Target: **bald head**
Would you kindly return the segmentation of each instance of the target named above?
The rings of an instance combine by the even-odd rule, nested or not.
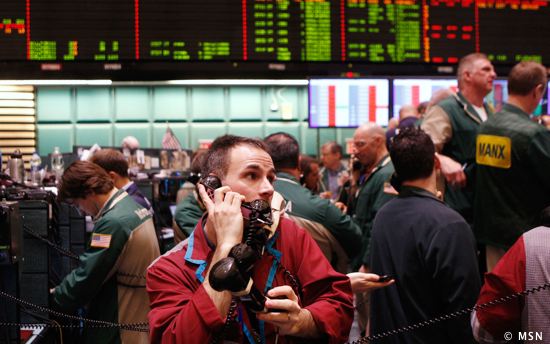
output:
[[[373,122],[368,122],[370,123],[363,124],[356,129],[355,133],[354,137],[356,136],[355,135],[364,136],[376,136],[385,137],[385,132],[383,128],[377,124]]]
[[[373,167],[381,158],[387,155],[386,140],[385,132],[383,128],[375,123],[369,122],[371,123],[364,124],[357,128],[353,137],[353,153],[358,160],[365,166],[369,168]]]
[[[401,107],[399,111],[399,117],[400,121],[401,121],[406,118],[413,117],[418,117],[418,114],[417,107],[416,107],[412,105],[405,105]]]
[[[131,150],[134,150],[139,149],[140,144],[137,138],[133,136],[127,136],[122,140],[121,145],[121,146],[124,150],[124,148]]]

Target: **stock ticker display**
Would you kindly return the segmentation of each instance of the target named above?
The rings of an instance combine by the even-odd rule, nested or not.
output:
[[[308,101],[309,128],[328,128],[332,127],[351,128],[359,126],[361,123],[374,122],[382,126],[387,126],[389,118],[389,79],[374,79],[359,78],[355,79],[310,79],[308,87],[309,103]]]
[[[511,64],[524,59],[531,59],[550,64],[550,45],[545,42],[550,35],[550,6],[547,0],[242,0],[2,0],[0,4],[0,60],[5,61],[163,61],[209,61],[354,62],[377,63],[456,63],[461,56],[474,51],[484,52],[497,64]]]

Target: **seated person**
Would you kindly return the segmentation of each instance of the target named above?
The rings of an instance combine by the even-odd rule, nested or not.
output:
[[[110,176],[99,166],[88,161],[76,161],[64,171],[59,189],[59,198],[78,207],[80,211],[94,218],[94,226],[90,241],[85,251],[80,257],[80,266],[69,273],[58,286],[51,290],[53,306],[65,312],[71,312],[87,304],[87,318],[117,323],[141,323],[146,322],[149,309],[144,277],[147,267],[160,253],[151,214],[139,205],[123,190],[116,189]],[[116,328],[97,328],[83,327],[85,343],[148,343],[148,333],[131,331]]]
[[[253,281],[253,286],[245,286],[244,291],[232,293],[219,287],[218,275],[213,267],[232,259],[234,247],[243,241],[244,226],[250,224],[251,218],[244,219],[242,204],[250,201],[271,203],[275,174],[273,163],[262,142],[254,139],[226,135],[214,140],[203,165],[203,175],[217,175],[223,186],[212,192],[212,199],[200,183],[199,191],[207,211],[188,240],[182,242],[149,267],[147,275],[147,288],[151,302],[149,317],[151,343],[206,343],[212,340],[240,342],[285,343],[303,342],[306,337],[315,342],[343,343],[347,340],[353,317],[351,286],[348,277],[334,271],[310,236],[288,219],[280,218],[277,211],[271,212],[274,220],[265,223],[263,230],[267,241],[261,250],[253,251],[260,256],[251,269],[237,274],[244,281]],[[265,307],[267,311],[255,313],[239,295],[247,294],[251,290],[258,290],[266,295]]]

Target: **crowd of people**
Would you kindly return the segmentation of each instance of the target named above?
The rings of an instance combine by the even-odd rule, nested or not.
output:
[[[497,76],[488,56],[477,53],[462,57],[457,68],[458,92],[447,90],[434,94],[432,100],[417,106],[402,106],[396,127],[386,129],[374,123],[364,123],[355,130],[352,140],[352,158],[345,164],[343,148],[334,140],[321,145],[319,160],[302,155],[297,139],[282,131],[260,139],[226,135],[217,138],[208,150],[196,155],[190,168],[203,179],[182,192],[174,215],[175,247],[160,257],[150,203],[128,178],[126,158],[115,150],[100,150],[89,161],[72,163],[63,174],[58,196],[94,218],[92,238],[81,265],[50,291],[55,304],[64,311],[87,305],[89,317],[112,322],[133,323],[149,321],[149,333],[104,329],[86,333],[86,342],[206,343],[211,342],[288,343],[316,342],[345,343],[355,319],[362,335],[378,334],[432,319],[547,283],[550,275],[550,130],[530,117],[546,91],[547,70],[537,62],[521,62],[512,68],[508,78],[508,101],[497,114],[484,100]],[[547,305],[548,291],[544,290],[493,307],[476,309],[470,316],[464,314],[421,328],[390,335],[376,341],[383,343],[489,343],[506,341],[505,333],[524,331],[539,331],[550,338],[550,318]]]

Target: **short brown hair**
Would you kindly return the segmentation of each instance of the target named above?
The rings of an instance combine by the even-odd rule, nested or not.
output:
[[[318,160],[306,155],[301,155],[300,160],[300,169],[304,177],[308,176],[311,172],[311,165],[314,164],[320,165],[319,161]]]
[[[282,169],[289,168],[293,169],[299,167],[299,162],[300,150],[298,141],[290,134],[283,132],[278,132],[269,135],[263,140],[267,147],[267,151],[272,158],[276,171],[278,172]]]
[[[112,149],[102,149],[93,154],[93,156],[88,160],[98,165],[104,169],[108,172],[113,172],[117,173],[120,177],[128,177],[128,163],[126,159],[123,154],[119,151]]]
[[[536,87],[541,84],[546,87],[547,79],[547,71],[545,67],[539,63],[532,61],[522,61],[514,66],[511,70],[508,77],[508,93],[511,94],[525,96]]]
[[[98,165],[88,161],[76,161],[70,165],[63,173],[59,187],[58,195],[59,199],[70,202],[75,199],[81,199],[87,197],[93,193],[98,194],[106,194],[112,190],[114,185],[112,180],[105,170]]]
[[[323,144],[322,147],[328,147],[329,151],[333,154],[340,154],[341,157],[343,155],[343,151],[342,146],[335,141],[328,141]]]
[[[259,139],[230,135],[224,135],[215,139],[207,152],[202,164],[202,170],[201,174],[204,176],[214,174],[220,178],[225,177],[229,168],[230,158],[229,152],[234,148],[241,145],[247,145],[267,152],[265,144]]]

